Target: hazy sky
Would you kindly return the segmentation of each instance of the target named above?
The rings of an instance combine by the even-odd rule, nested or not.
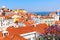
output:
[[[58,8],[60,11],[60,0],[0,0],[0,9],[2,5],[4,5],[8,8],[13,9],[21,8],[19,9],[26,9],[26,10],[31,12],[36,11],[56,11]]]

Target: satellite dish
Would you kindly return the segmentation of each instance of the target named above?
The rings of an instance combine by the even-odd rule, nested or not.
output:
[[[2,6],[2,8],[6,8],[6,6]]]

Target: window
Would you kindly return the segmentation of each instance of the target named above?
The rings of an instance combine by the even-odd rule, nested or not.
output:
[[[5,33],[2,35],[7,36],[8,33]]]
[[[3,37],[7,36],[8,34],[8,32],[7,31],[3,31]]]
[[[29,40],[35,40],[37,38],[33,37],[31,38],[27,39]]]
[[[30,38],[27,40],[32,40]]]

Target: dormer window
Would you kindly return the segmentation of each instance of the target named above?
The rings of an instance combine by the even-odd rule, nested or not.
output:
[[[8,35],[8,31],[3,31],[2,34],[3,32],[3,37],[7,36]]]

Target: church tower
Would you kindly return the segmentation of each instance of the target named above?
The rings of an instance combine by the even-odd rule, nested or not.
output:
[[[56,11],[55,20],[58,21],[59,21],[59,10]]]

